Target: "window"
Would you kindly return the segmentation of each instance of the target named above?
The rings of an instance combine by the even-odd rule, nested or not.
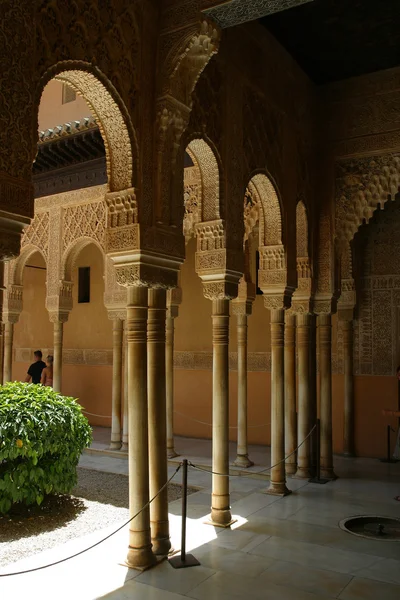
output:
[[[79,267],[78,272],[78,303],[90,303],[90,267]]]
[[[66,84],[63,84],[62,89],[62,104],[64,104],[72,102],[76,100],[76,92],[71,87]]]

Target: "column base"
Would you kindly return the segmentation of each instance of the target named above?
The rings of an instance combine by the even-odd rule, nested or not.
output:
[[[297,464],[295,463],[285,463],[285,471],[287,475],[295,475],[297,471]]]
[[[167,449],[167,458],[170,459],[180,456],[179,453],[176,452],[174,448],[169,448],[171,449]]]
[[[164,556],[168,555],[171,551],[171,542],[169,534],[169,521],[165,522],[161,522],[151,523],[151,527],[153,531],[158,529],[157,535],[151,538],[152,545],[152,549],[153,553],[157,556]]]
[[[156,565],[157,563],[157,558],[153,553],[151,547],[143,548],[137,548],[129,547],[127,557],[125,562],[128,567],[137,570],[144,571]]]
[[[240,455],[238,454],[233,464],[235,466],[244,468],[248,468],[254,465],[254,461],[253,463],[249,458],[247,454],[245,455]]]
[[[307,479],[307,480],[311,478],[313,474],[311,469],[307,467],[298,467],[296,472],[293,477],[293,478],[298,479]]]
[[[350,451],[347,451],[343,452],[342,456],[346,458],[353,458],[357,455],[354,452]]]
[[[122,443],[122,447],[121,445],[120,450],[122,452],[128,452],[129,447],[128,443]]]
[[[333,468],[322,468],[321,466],[320,471],[320,477],[324,479],[327,479],[331,481],[335,480],[338,478],[336,474],[334,473]]]
[[[109,450],[120,450],[121,448],[121,442],[115,442],[111,441],[109,448]]]
[[[231,510],[229,509],[218,509],[211,507],[211,513],[209,518],[207,518],[206,523],[219,527],[228,528],[236,521],[232,519]]]
[[[283,497],[288,495],[292,493],[292,491],[288,489],[285,483],[274,483],[270,482],[270,487],[266,490],[263,492],[269,495],[271,495]]]

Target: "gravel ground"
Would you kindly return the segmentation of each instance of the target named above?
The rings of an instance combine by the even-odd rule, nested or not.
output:
[[[128,500],[128,476],[78,468],[78,483],[72,492],[73,496],[48,496],[40,507],[35,506],[28,508],[14,508],[7,516],[0,516],[0,567],[62,544],[71,539],[79,537],[114,524],[119,525],[123,521],[129,519]],[[181,498],[181,485],[171,483],[168,488],[168,502]],[[199,490],[192,488],[188,488],[189,495]]]

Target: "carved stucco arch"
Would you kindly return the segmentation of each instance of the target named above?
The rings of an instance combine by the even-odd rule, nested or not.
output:
[[[61,269],[62,279],[68,282],[72,282],[72,272],[76,263],[78,256],[87,246],[92,245],[96,246],[100,251],[103,261],[103,277],[105,270],[105,264],[106,258],[104,249],[96,239],[88,237],[82,237],[76,239],[66,250],[63,256]]]
[[[389,198],[394,199],[400,188],[400,153],[392,153],[374,157],[365,157],[337,162],[336,195],[336,237],[338,245],[345,247],[347,242],[351,241],[360,226],[364,221],[368,223],[377,207],[384,205]]]
[[[48,69],[41,80],[37,95],[36,107],[38,109],[42,92],[44,88],[50,80],[55,79],[67,84],[82,96],[95,116],[105,145],[108,180],[108,187],[110,191],[118,191],[137,186],[138,179],[138,148],[135,131],[131,122],[127,109],[117,91],[108,79],[97,67],[82,61],[63,61]],[[37,140],[37,119],[35,125]]]
[[[37,246],[29,244],[23,248],[19,257],[10,263],[10,276],[9,284],[18,285],[23,285],[23,276],[24,270],[26,265],[29,260],[34,254],[39,253],[47,267],[47,262],[46,257],[41,248]]]
[[[201,180],[201,205],[200,218],[202,222],[217,220],[221,218],[221,207],[220,203],[221,195],[221,187],[220,166],[217,158],[217,154],[208,141],[206,141],[202,138],[195,137],[186,145],[190,155],[194,160],[197,167],[199,168]]]
[[[262,171],[252,176],[249,185],[249,189],[254,189],[259,199],[260,204],[259,221],[259,238],[260,246],[274,246],[283,245],[282,210],[282,206],[278,192],[276,187],[269,176]]]

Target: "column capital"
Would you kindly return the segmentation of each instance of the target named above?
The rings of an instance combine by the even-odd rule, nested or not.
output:
[[[72,309],[73,304],[72,297],[72,290],[73,286],[72,281],[60,280],[58,286],[58,294],[48,295],[46,298],[46,307],[49,313],[50,321],[54,323],[57,321],[64,322],[68,321],[69,315]]]
[[[109,308],[107,311],[108,319],[114,321],[120,320],[121,321],[125,321],[126,319],[126,309],[123,309],[119,308],[113,309]]]
[[[3,309],[2,313],[4,322],[17,323],[20,315],[23,309],[23,285],[12,284],[7,286],[3,295]]]

